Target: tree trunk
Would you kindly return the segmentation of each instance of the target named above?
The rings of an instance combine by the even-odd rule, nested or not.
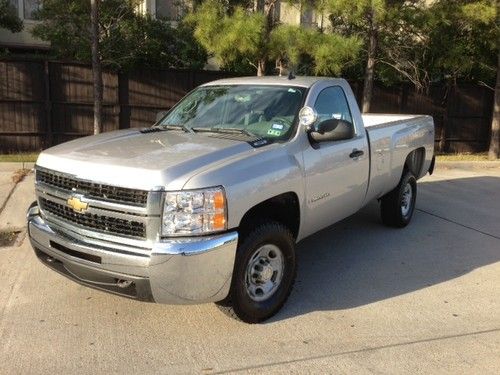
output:
[[[265,75],[266,65],[266,60],[264,57],[263,59],[259,59],[259,60],[257,63],[257,76],[263,76]]]
[[[273,28],[275,27],[276,21],[274,18],[274,8],[277,0],[258,0],[256,3],[256,11],[263,14],[266,18],[266,23],[264,39],[264,45],[269,45],[270,34]],[[266,47],[262,52],[264,55],[260,57],[257,63],[257,76],[264,76],[266,73],[266,66],[268,58],[268,52]]]
[[[91,6],[91,41],[92,63],[93,82],[94,104],[94,134],[99,134],[102,130],[102,114],[103,92],[102,70],[99,49],[99,25],[98,21],[99,19],[98,0],[90,0]]]
[[[492,118],[491,129],[491,134],[489,150],[488,157],[491,160],[500,159],[500,52],[497,58],[497,73],[495,89],[494,98],[494,105]]]
[[[362,102],[362,112],[365,113],[370,111],[370,107],[371,103],[373,88],[375,61],[378,38],[375,10],[372,8],[369,15],[369,19],[370,24],[368,38],[368,52],[367,61],[365,69],[364,80],[364,84]]]

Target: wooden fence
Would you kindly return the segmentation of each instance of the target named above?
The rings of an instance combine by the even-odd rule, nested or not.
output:
[[[36,151],[78,137],[91,134],[93,127],[93,106],[92,73],[89,65],[33,60],[2,60],[0,62],[0,153],[27,151]],[[487,88],[472,84],[462,84],[449,88],[441,84],[432,86],[428,95],[420,95],[408,84],[395,87],[375,86],[372,107],[373,112],[384,113],[420,113],[434,116],[436,127],[436,142],[441,149],[448,152],[485,151],[488,145],[493,93]],[[168,70],[158,71],[146,69],[125,74],[112,72],[104,72],[104,131],[134,127],[144,127],[152,124],[158,111],[168,109],[190,90],[205,82],[225,77],[229,73],[208,71]],[[359,100],[361,96],[362,84],[355,82],[351,84]]]

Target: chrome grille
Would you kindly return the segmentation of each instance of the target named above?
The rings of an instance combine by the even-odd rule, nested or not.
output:
[[[142,239],[146,237],[146,229],[144,223],[107,216],[88,213],[77,213],[68,207],[53,201],[40,197],[39,200],[40,206],[42,210],[52,215],[65,221],[80,225],[83,227],[105,233],[123,235]]]
[[[85,195],[86,197],[139,206],[145,207],[147,203],[148,191],[133,189],[111,186],[77,179],[64,175],[45,170],[37,169],[36,172],[36,177],[37,181],[50,186],[70,192],[75,191]]]

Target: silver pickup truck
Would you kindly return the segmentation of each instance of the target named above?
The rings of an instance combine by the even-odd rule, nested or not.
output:
[[[295,244],[306,237],[354,213],[374,199],[380,200],[382,222],[390,226],[405,227],[412,217],[417,191],[416,180],[433,170],[434,126],[430,116],[387,115],[361,115],[350,87],[345,80],[313,77],[252,77],[221,80],[202,85],[190,93],[149,128],[121,130],[75,140],[43,151],[36,162],[36,200],[29,209],[27,216],[31,243],[38,258],[50,268],[81,284],[138,300],[172,304],[216,302],[221,309],[234,317],[250,323],[260,322],[274,315],[284,304],[291,291],[296,273]]]

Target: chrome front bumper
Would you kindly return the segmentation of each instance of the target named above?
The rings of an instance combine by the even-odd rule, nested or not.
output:
[[[225,298],[229,292],[238,239],[238,232],[231,232],[215,236],[172,239],[155,242],[147,252],[144,248],[138,248],[96,239],[88,239],[78,234],[60,230],[55,226],[45,221],[40,215],[38,205],[29,208],[27,215],[29,238],[37,256],[43,263],[52,269],[81,284],[91,287],[138,300],[172,304],[190,304],[219,301]]]

